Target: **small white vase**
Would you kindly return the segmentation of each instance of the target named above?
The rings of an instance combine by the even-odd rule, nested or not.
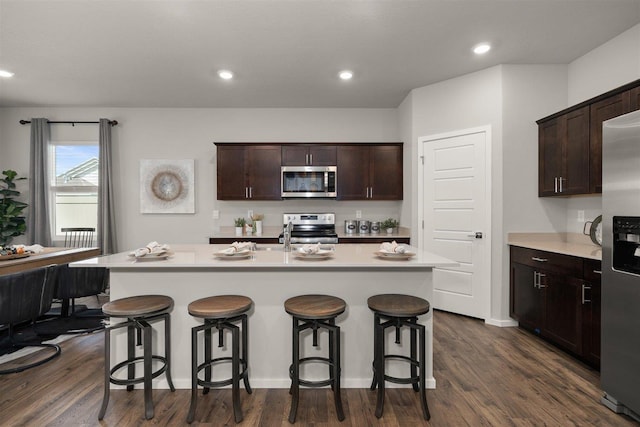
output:
[[[235,227],[235,235],[238,236],[242,236],[243,228],[244,227]]]
[[[387,228],[386,231],[387,234],[389,235],[393,234],[393,230],[395,229],[391,228]]]
[[[254,221],[254,231],[256,235],[261,236],[262,234],[262,221]]]

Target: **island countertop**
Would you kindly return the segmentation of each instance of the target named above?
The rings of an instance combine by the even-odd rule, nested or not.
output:
[[[283,270],[308,269],[373,269],[418,269],[457,266],[455,262],[429,252],[421,251],[414,247],[407,246],[409,251],[416,254],[409,259],[397,259],[377,256],[375,252],[379,250],[379,245],[371,244],[344,244],[328,245],[331,249],[331,256],[324,259],[311,259],[298,256],[297,249],[302,245],[294,245],[291,252],[283,252],[283,245],[271,244],[257,244],[257,249],[246,258],[218,257],[215,253],[229,247],[229,245],[181,244],[171,246],[172,255],[163,260],[136,259],[130,255],[130,251],[122,252],[117,254],[95,258],[74,263],[70,266],[86,266],[105,267],[111,269],[174,269],[178,268],[199,269],[245,269],[249,268]]]
[[[342,298],[348,307],[336,322],[341,327],[342,383],[344,387],[366,388],[370,386],[372,377],[373,315],[367,304],[368,297],[378,294],[395,293],[419,296],[431,302],[433,295],[434,268],[456,266],[455,262],[413,247],[408,248],[417,254],[409,260],[382,259],[375,255],[380,245],[370,244],[336,244],[331,258],[310,260],[298,259],[295,252],[284,252],[281,245],[257,245],[257,250],[245,259],[220,259],[214,255],[229,245],[171,244],[173,255],[165,260],[143,261],[132,259],[129,251],[72,263],[72,267],[107,267],[110,272],[110,296],[112,300],[131,296],[158,294],[170,296],[175,302],[171,315],[171,349],[173,382],[177,388],[190,388],[191,344],[191,328],[202,322],[188,314],[188,304],[197,299],[215,295],[245,295],[255,302],[249,314],[250,381],[254,388],[289,388],[289,366],[291,359],[291,318],[284,309],[283,303],[290,297],[306,294],[327,294]],[[426,383],[428,388],[435,388],[437,382],[433,376],[433,316],[431,310],[417,320],[426,327]],[[126,359],[126,334],[123,329],[112,332],[111,364]],[[326,377],[326,366],[305,366],[305,378],[318,380]],[[318,348],[311,346],[310,333],[304,339],[305,354],[326,354],[326,339]],[[390,364],[389,375],[406,376],[406,366]],[[164,337],[159,333],[152,343],[156,352],[163,348]],[[155,388],[168,388],[166,380],[160,377],[152,381]],[[403,344],[409,341],[408,331],[402,331]]]

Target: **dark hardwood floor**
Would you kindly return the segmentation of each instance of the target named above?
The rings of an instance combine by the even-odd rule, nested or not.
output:
[[[429,424],[422,419],[417,394],[409,389],[388,389],[384,415],[380,421],[374,417],[375,393],[365,389],[343,389],[343,395],[346,420],[341,423],[336,421],[331,392],[326,389],[302,389],[297,424],[307,426],[638,426],[631,418],[614,414],[599,403],[600,391],[598,373],[528,333],[516,328],[499,328],[487,325],[480,321],[444,312],[435,312],[434,317],[434,371],[438,388],[427,392],[432,418]],[[40,367],[18,374],[0,376],[0,426],[103,426],[185,425],[190,396],[190,390],[154,390],[155,418],[146,422],[143,417],[143,394],[141,390],[129,392],[114,389],[105,418],[101,423],[97,419],[102,397],[103,337],[102,332],[76,337],[63,343],[61,357]],[[245,426],[288,426],[289,392],[283,389],[256,389],[252,395],[242,394]],[[213,390],[207,395],[199,397],[198,411],[194,425],[209,426],[233,425],[230,390]]]

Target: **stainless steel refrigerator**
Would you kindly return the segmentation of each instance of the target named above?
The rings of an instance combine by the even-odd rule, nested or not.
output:
[[[602,197],[603,217],[602,225],[603,235],[602,269],[601,336],[601,385],[604,392],[602,403],[616,412],[625,413],[639,420],[640,415],[640,110],[603,122],[603,193]]]

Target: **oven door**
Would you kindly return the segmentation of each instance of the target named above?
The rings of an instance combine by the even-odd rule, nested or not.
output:
[[[336,198],[337,170],[337,166],[325,166],[321,167],[309,166],[283,166],[281,169],[281,196],[284,198]]]

